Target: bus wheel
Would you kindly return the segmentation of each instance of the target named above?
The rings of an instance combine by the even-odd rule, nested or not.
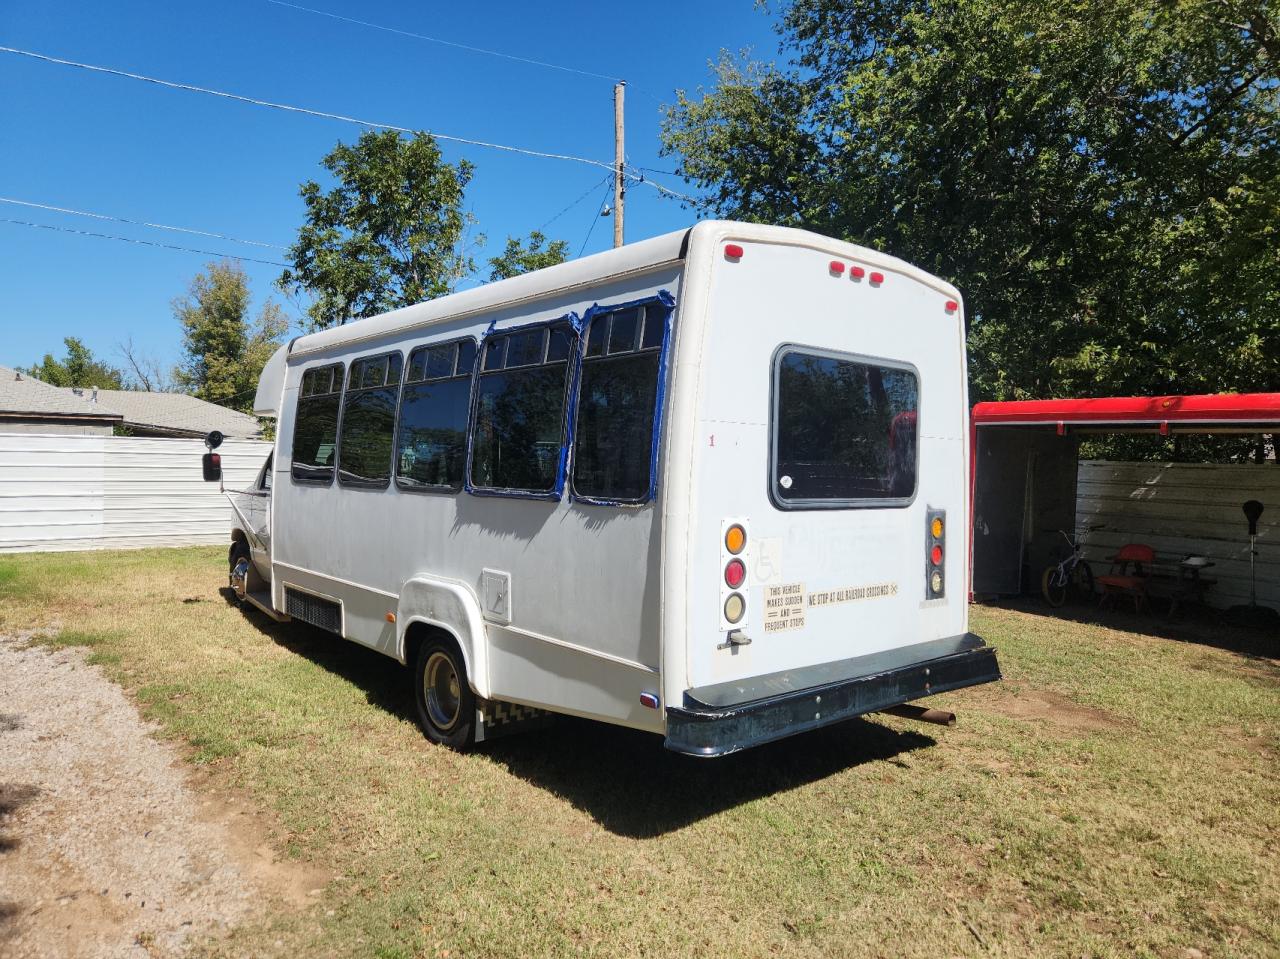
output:
[[[450,638],[436,635],[423,642],[419,648],[415,664],[415,699],[419,723],[428,740],[460,750],[466,750],[474,744],[476,707],[474,694],[468,684],[464,661],[457,647]]]
[[[235,595],[237,601],[243,600],[247,587],[247,579],[248,571],[251,561],[250,547],[243,541],[232,542],[228,555],[229,571],[229,584]]]

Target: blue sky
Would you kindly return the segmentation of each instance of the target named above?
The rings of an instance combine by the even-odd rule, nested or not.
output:
[[[612,85],[609,81],[523,64],[362,27],[260,0],[198,4],[187,0],[10,0],[0,5],[0,45],[374,121],[608,161],[612,159]],[[189,93],[0,53],[0,196],[287,245],[303,216],[297,185],[322,174],[318,160],[339,141],[358,138],[357,126]],[[307,6],[432,36],[627,79],[627,154],[632,164],[671,170],[671,160],[658,157],[659,106],[679,87],[691,89],[708,80],[707,62],[721,50],[751,47],[764,59],[776,50],[771,19],[748,0],[630,4],[428,3],[297,0]],[[29,365],[48,351],[61,356],[63,336],[78,336],[103,358],[118,364],[117,344],[127,340],[167,365],[178,359],[180,334],[169,305],[211,257],[0,223],[0,365]],[[613,222],[596,215],[606,193],[605,170],[442,142],[449,160],[465,156],[477,166],[467,200],[489,242],[476,259],[499,253],[508,234],[523,235],[544,224],[589,189],[593,193],[546,228],[577,255],[593,223],[587,254],[610,246]],[[273,260],[283,252],[0,203],[0,217]],[[643,185],[628,191],[626,226],[628,242],[687,226],[694,214]],[[271,294],[280,268],[245,262],[256,304]],[[689,191],[677,178],[659,178],[681,192]]]

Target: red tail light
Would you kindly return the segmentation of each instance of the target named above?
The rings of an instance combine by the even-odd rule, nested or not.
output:
[[[736,589],[740,587],[744,581],[746,576],[746,570],[745,565],[742,560],[735,558],[728,563],[725,568],[724,576],[726,584],[732,589]]]

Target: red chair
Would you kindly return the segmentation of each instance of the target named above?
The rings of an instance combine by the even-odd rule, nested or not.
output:
[[[1094,579],[1101,589],[1100,608],[1111,595],[1119,593],[1131,595],[1134,600],[1135,612],[1141,611],[1142,607],[1148,604],[1147,586],[1155,556],[1154,548],[1143,544],[1125,544],[1112,559],[1111,571]]]

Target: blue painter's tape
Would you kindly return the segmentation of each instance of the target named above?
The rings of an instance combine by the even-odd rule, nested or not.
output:
[[[598,302],[588,308],[583,318],[574,381],[574,407],[571,413],[571,428],[576,434],[576,409],[582,368],[586,350],[585,337],[591,321],[596,315],[659,302],[665,309],[663,339],[659,353],[658,376],[651,440],[649,484],[645,495],[639,499],[623,500],[589,496],[576,493],[570,481],[569,486],[571,501],[590,505],[616,507],[637,507],[651,502],[656,498],[661,441],[674,312],[676,301],[669,291],[663,289],[653,295],[635,300],[601,306]]]
[[[496,320],[491,321],[478,346],[467,436],[466,466],[464,472],[464,491],[472,495],[554,501],[559,500],[563,493],[567,472],[568,452],[571,446],[577,381],[578,358],[576,354],[579,337],[573,339],[573,348],[567,362],[572,375],[566,388],[569,392],[566,402],[565,417],[562,421],[562,441],[557,462],[556,477],[553,488],[548,491],[539,491],[475,486],[471,480],[474,449],[474,426],[478,416],[479,384],[482,376],[484,352],[487,341],[493,336],[539,328],[550,328],[567,322],[575,331],[580,331],[582,322],[576,312],[571,311],[559,317],[497,329]]]

